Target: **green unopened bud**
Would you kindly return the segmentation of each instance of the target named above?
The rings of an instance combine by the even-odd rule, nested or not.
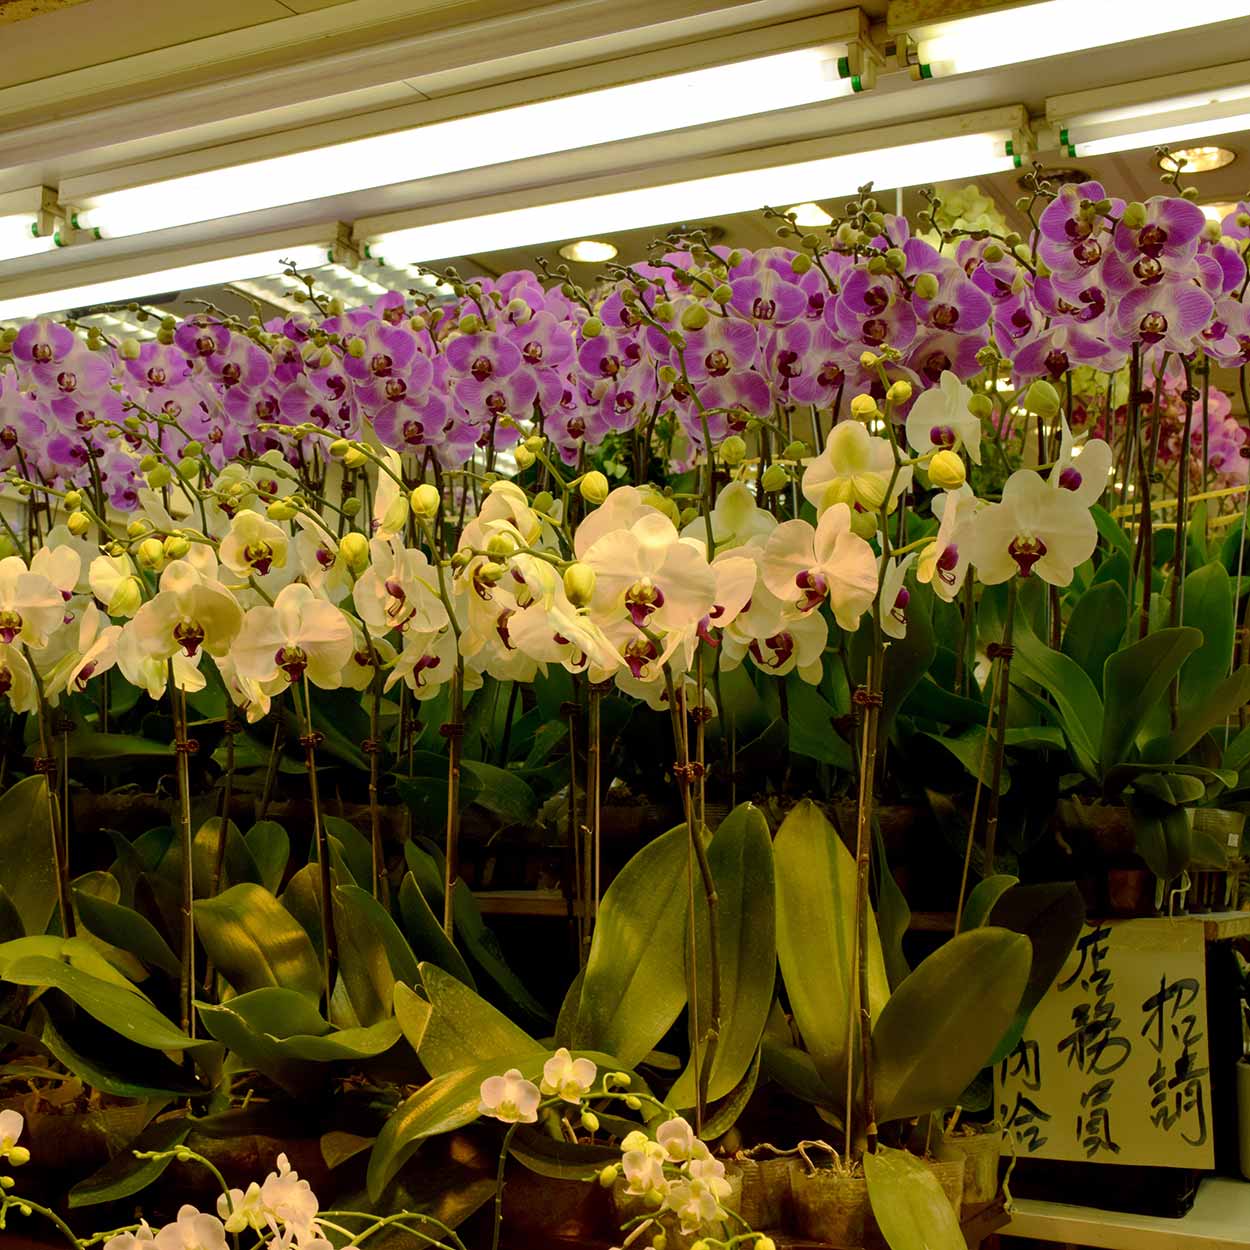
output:
[[[581,478],[579,484],[579,490],[582,498],[592,505],[598,505],[604,502],[609,493],[609,484],[605,475],[598,471],[590,471]]]
[[[904,379],[900,379],[891,384],[886,395],[887,400],[896,407],[905,404],[910,401],[913,391],[911,384]]]
[[[350,468],[357,468],[364,464],[368,458],[364,450],[359,446],[352,444],[344,454],[342,458],[345,467]]]
[[[1199,192],[1197,187],[1189,186],[1182,189],[1180,193],[1183,198],[1191,202],[1196,202],[1199,197]]]
[[[361,500],[353,496],[348,498],[342,503],[341,508],[342,512],[349,518],[353,518],[361,512],[362,504]]]
[[[409,500],[412,511],[417,517],[431,522],[438,514],[441,504],[441,495],[437,487],[429,483],[422,483],[413,489],[410,494]]]
[[[670,364],[661,365],[657,373],[659,379],[664,385],[671,386],[677,379],[679,375],[678,370]]]
[[[916,297],[925,300],[931,300],[937,296],[939,287],[938,278],[933,274],[926,271],[917,275],[913,287]]]
[[[139,466],[139,470],[144,473],[150,472],[158,466],[161,462],[155,455],[147,454],[140,459]]]
[[[596,317],[590,317],[582,324],[582,332],[583,338],[590,339],[600,336],[603,332],[603,324],[600,318]]]
[[[624,1101],[627,1107],[632,1110],[637,1110],[641,1108],[641,1099],[635,1095],[632,1094],[625,1096]]]
[[[128,523],[127,528],[127,534],[129,538],[134,539],[140,538],[152,528],[150,522],[145,518],[137,518]]]
[[[740,464],[745,457],[747,449],[747,444],[741,436],[731,435],[724,440],[720,448],[720,456],[725,465],[734,466]]]
[[[968,403],[968,412],[979,420],[989,419],[993,412],[993,403],[987,395],[978,393],[972,395]]]
[[[62,502],[67,511],[73,511],[82,507],[82,497],[80,492],[76,490],[70,490],[65,493]]]
[[[682,329],[693,332],[700,330],[706,326],[710,318],[707,308],[701,304],[695,303],[684,309],[680,321]]]
[[[119,352],[123,359],[130,360],[134,360],[138,358],[141,352],[141,346],[137,339],[129,337],[122,340],[119,346]]]
[[[874,276],[884,275],[888,269],[887,263],[884,256],[878,255],[871,256],[867,263],[867,271]]]
[[[201,442],[195,440],[191,440],[184,446],[183,453],[183,457],[198,457],[202,455],[203,451],[203,446]]]
[[[468,335],[472,335],[481,331],[483,323],[480,317],[474,313],[469,313],[462,317],[457,325],[461,333]]]
[[[937,452],[929,463],[929,477],[932,484],[940,489],[949,491],[956,490],[963,486],[966,480],[966,470],[962,459],[953,451],[944,449]]]
[[[906,256],[902,249],[895,247],[891,247],[886,251],[884,259],[889,268],[895,272],[903,272],[906,267]]]
[[[139,545],[134,556],[141,567],[150,571],[157,571],[163,566],[165,558],[164,544],[154,536],[143,540]]]
[[[357,576],[368,567],[370,551],[367,538],[361,533],[357,531],[349,531],[339,541],[339,551],[351,572]]]
[[[91,523],[91,518],[86,512],[79,510],[71,512],[67,518],[66,525],[72,535],[79,537],[83,535],[89,530]]]
[[[675,310],[673,304],[666,300],[661,300],[654,305],[652,312],[655,319],[664,324],[670,323],[675,315]]]
[[[277,522],[284,522],[289,521],[295,517],[298,511],[288,499],[275,499],[269,503],[266,509],[266,514],[270,520]]]
[[[1002,247],[996,243],[992,242],[987,244],[982,253],[983,259],[990,263],[996,263],[1000,261],[1004,258],[1004,253]]]
[[[178,463],[176,467],[177,475],[184,480],[190,480],[195,478],[199,474],[201,466],[199,461],[193,457],[184,457]]]
[[[859,510],[851,510],[851,531],[865,540],[871,539],[877,532],[877,516],[875,512]]]
[[[788,461],[799,461],[808,457],[810,453],[807,444],[800,440],[793,440],[781,451],[781,459]]]
[[[850,410],[853,416],[861,420],[871,419],[879,415],[879,409],[875,399],[870,394],[862,393],[854,396],[850,403]]]
[[[587,1110],[582,1113],[580,1120],[581,1126],[588,1132],[592,1133],[597,1132],[600,1126],[600,1122],[596,1114],[589,1110]]]
[[[478,566],[476,577],[486,583],[492,585],[497,584],[507,573],[507,567],[501,563],[490,561]]]
[[[157,464],[146,476],[148,486],[154,490],[163,488],[171,483],[173,479],[173,472],[167,465]]]
[[[504,530],[490,535],[485,544],[485,550],[491,556],[497,559],[506,559],[517,551],[517,544],[513,536]]]
[[[169,559],[181,559],[189,553],[190,543],[186,538],[180,535],[170,535],[165,538],[163,545],[165,556]]]
[[[22,1166],[29,1162],[31,1156],[29,1151],[26,1147],[20,1146],[14,1146],[9,1148],[8,1157],[11,1163],[15,1166]]]
[[[790,264],[792,271],[796,274],[802,275],[810,271],[813,266],[813,261],[811,256],[805,252],[798,252],[792,258]]]
[[[532,506],[533,510],[541,514],[548,514],[551,510],[555,502],[552,493],[546,490],[542,490],[533,497]]]
[[[345,349],[348,356],[354,359],[358,359],[363,358],[366,350],[366,345],[363,339],[358,336],[354,336],[346,340]]]
[[[720,283],[714,289],[711,297],[713,301],[722,306],[727,304],[733,299],[733,292],[731,286],[727,283]]]
[[[340,438],[332,441],[327,448],[328,454],[335,459],[344,459],[351,449],[350,441],[344,438]]]
[[[1147,212],[1145,204],[1134,200],[1126,205],[1121,218],[1123,224],[1130,229],[1140,229],[1146,224]]]
[[[760,484],[764,491],[770,493],[782,490],[789,482],[789,475],[783,465],[774,463],[767,467],[761,477]]]
[[[596,584],[596,574],[592,567],[580,562],[574,562],[565,569],[563,576],[564,590],[570,602],[576,607],[585,607],[590,603]]]
[[[615,1182],[619,1174],[617,1166],[610,1164],[601,1169],[598,1175],[599,1184],[604,1188],[611,1188]]]
[[[533,452],[525,444],[519,444],[514,451],[514,457],[516,465],[519,470],[523,471],[531,467],[535,462],[536,458]]]
[[[1056,390],[1049,382],[1038,380],[1030,386],[1023,399],[1023,405],[1027,410],[1044,418],[1052,418],[1058,414],[1060,407],[1060,399]]]

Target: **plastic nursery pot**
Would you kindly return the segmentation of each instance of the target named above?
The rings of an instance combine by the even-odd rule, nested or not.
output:
[[[617,1226],[642,1215],[653,1215],[666,1237],[666,1250],[689,1250],[696,1242],[709,1236],[726,1238],[740,1231],[735,1221],[725,1220],[717,1226],[709,1226],[689,1235],[681,1233],[679,1219],[671,1212],[657,1213],[641,1196],[627,1193],[628,1186],[624,1178],[618,1177],[611,1190]],[[737,1163],[726,1163],[725,1179],[730,1183],[730,1192],[720,1204],[727,1210],[740,1215],[743,1192],[743,1173]],[[648,1245],[650,1241],[645,1234],[639,1244]]]
[[[752,1230],[761,1231],[783,1228],[789,1216],[791,1181],[790,1159],[776,1158],[759,1160],[741,1158],[736,1161],[742,1172],[742,1193],[740,1214]]]
[[[999,1167],[1002,1154],[1003,1135],[1001,1127],[997,1123],[983,1126],[964,1126],[952,1135],[945,1138],[938,1145],[938,1158],[944,1162],[952,1162],[963,1158],[964,1168],[962,1204],[965,1210],[982,1207],[994,1201],[999,1191]]]
[[[827,1168],[818,1168],[810,1174],[804,1161],[791,1161],[791,1194],[795,1231],[804,1237],[842,1250],[889,1250],[872,1211],[865,1177]],[[962,1158],[941,1162],[927,1161],[956,1213],[961,1212],[965,1164]]]

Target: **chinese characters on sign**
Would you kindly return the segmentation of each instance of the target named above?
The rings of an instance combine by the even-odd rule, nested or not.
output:
[[[1206,1028],[1205,947],[1202,921],[1162,918],[1100,923],[1085,928],[1065,968],[1033,1014],[1019,1043],[995,1071],[995,1097],[1000,1121],[1011,1134],[1021,1157],[1201,1168],[1213,1166]]]

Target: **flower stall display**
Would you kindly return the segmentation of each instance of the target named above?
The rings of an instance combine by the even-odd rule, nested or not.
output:
[[[1250,207],[1212,224],[1184,192],[1126,204],[1095,182],[1055,187],[1033,177],[1017,235],[972,194],[960,208],[933,197],[916,233],[864,190],[824,232],[770,210],[779,245],[747,253],[687,233],[584,290],[565,268],[446,282],[346,309],[295,270],[301,314],[241,319],[208,305],[139,343],[43,317],[0,334],[0,661],[6,793],[0,812],[0,1155],[30,1168],[30,1188],[0,1177],[0,1221],[26,1232],[39,1218],[73,1246],[279,1246],[527,1244],[518,1173],[538,1177],[615,1245],[771,1248],[754,1211],[828,1232],[831,1202],[855,1244],[959,1246],[962,1172],[939,1147],[956,1119],[990,1111],[979,1075],[1011,1053],[1077,939],[1086,908],[1106,909],[1113,861],[1063,825],[1062,813],[1123,813],[1125,856],[1153,881],[1149,906],[1183,908],[1200,870],[1238,871],[1239,851],[1198,816],[1242,799],[1250,754],[1243,658],[1245,434],[1219,381],[1250,363],[1245,317]],[[574,948],[538,982],[487,926],[469,880],[536,831],[559,848]],[[59,1150],[47,1120],[78,1125],[139,1108],[69,1189],[38,1167]],[[953,936],[927,951],[906,941],[911,907],[947,913]],[[609,819],[629,802],[657,818],[624,848]],[[290,1161],[308,1138],[327,1210]],[[258,1133],[287,1149],[244,1161],[229,1146]],[[82,1232],[106,1211],[114,1232]]]

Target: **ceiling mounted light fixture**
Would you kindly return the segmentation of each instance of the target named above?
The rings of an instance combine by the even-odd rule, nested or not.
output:
[[[886,136],[917,134],[915,126],[878,131],[885,141],[862,150],[797,163],[736,171],[671,183],[583,197],[402,228],[375,228],[371,222],[357,223],[359,236],[369,241],[369,254],[409,264],[481,252],[485,239],[493,250],[548,243],[554,240],[698,220],[711,208],[722,214],[753,211],[768,203],[805,203],[816,199],[853,193],[870,180],[884,186],[901,187],[1006,171],[1021,164],[1014,122],[994,130],[890,145]],[[991,110],[982,116],[1023,117],[1022,109]],[[861,134],[845,141],[871,143],[871,135]]]
[[[796,225],[802,228],[821,228],[830,225],[833,219],[831,215],[822,208],[817,203],[808,201],[793,206],[786,211],[794,215]]]
[[[131,261],[137,272],[0,300],[0,321],[26,318],[73,309],[141,300],[157,292],[174,292],[276,274],[289,262],[302,271],[326,265],[332,258],[326,247],[309,244],[217,258],[164,268],[143,268],[142,260]]]
[[[558,253],[564,258],[578,263],[591,264],[602,263],[612,259],[618,255],[618,248],[610,242],[588,239],[584,239],[561,246]]]
[[[1188,172],[1206,172],[1230,164],[1237,155],[1230,149],[1201,141],[1250,129],[1250,61],[1204,69],[1202,90],[1195,93],[1193,74],[1178,74],[1048,98],[1045,115],[1067,156],[1086,157],[1163,146],[1190,157]]]
[[[21,258],[52,250],[58,245],[54,234],[40,235],[39,230],[39,217],[35,214],[24,213],[0,216],[0,261]]]
[[[1211,221],[1222,222],[1224,218],[1237,209],[1238,205],[1234,202],[1214,202],[1199,205],[1206,218]]]
[[[1232,150],[1219,146],[1190,146],[1170,149],[1171,157],[1185,161],[1185,173],[1203,173],[1224,168],[1235,161],[1236,155]]]
[[[1170,0],[1047,0],[914,28],[908,32],[917,43],[918,77],[947,76],[1058,56],[1247,17],[1244,0],[1210,0],[1192,8]]]
[[[98,229],[106,238],[130,235],[357,192],[407,180],[416,170],[423,179],[822,102],[855,93],[864,83],[850,72],[847,43],[822,44],[471,115],[275,157],[99,193],[67,191],[75,197],[77,226]]]

